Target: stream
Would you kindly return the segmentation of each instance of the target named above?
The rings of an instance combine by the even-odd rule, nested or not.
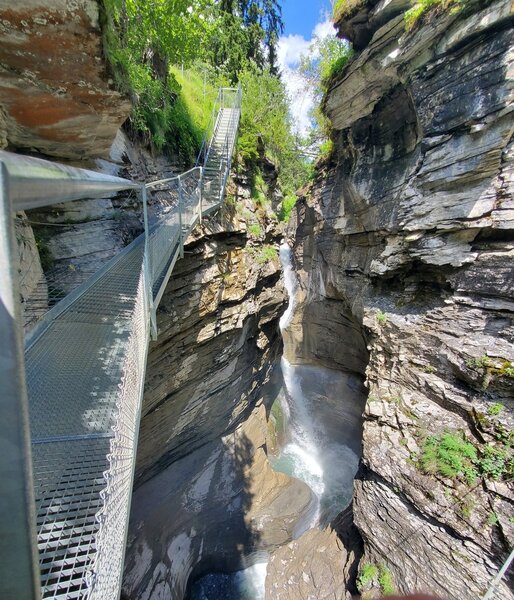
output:
[[[282,443],[278,455],[269,458],[273,469],[304,481],[312,491],[313,499],[309,512],[298,522],[294,535],[296,539],[311,527],[326,527],[351,501],[354,477],[357,470],[361,450],[362,428],[362,405],[355,399],[363,394],[362,382],[358,377],[322,367],[310,365],[292,365],[283,356],[281,363],[283,385],[275,401],[274,412],[281,414],[283,425]],[[199,579],[192,585],[190,600],[264,600],[265,591],[266,563],[259,563],[244,570],[233,573],[210,573]],[[280,327],[282,331],[289,325],[294,314],[297,284],[289,246],[284,243],[280,248],[280,257],[284,273],[285,284],[289,297],[289,305],[280,320]]]

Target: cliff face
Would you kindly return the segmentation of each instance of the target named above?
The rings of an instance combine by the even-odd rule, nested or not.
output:
[[[263,257],[261,242],[248,240],[247,223],[253,205],[246,190],[238,188],[239,210],[231,198],[218,216],[204,221],[203,229],[187,242],[184,258],[177,263],[158,312],[159,339],[150,346],[136,469],[136,481],[125,570],[124,589],[128,597],[182,599],[193,578],[211,570],[236,570],[249,565],[259,557],[259,552],[270,550],[290,540],[295,522],[311,503],[311,492],[304,483],[272,471],[266,456],[266,397],[275,384],[273,372],[282,351],[278,320],[287,303],[277,256]],[[262,222],[268,244],[279,241],[278,232]]]
[[[79,158],[107,156],[117,131],[130,112],[130,103],[115,90],[107,72],[102,50],[102,39],[99,21],[99,3],[95,0],[35,0],[15,2],[3,0],[0,4],[0,31],[3,40],[0,49],[0,147],[22,148],[61,158]]]
[[[369,396],[365,414],[363,468],[354,493],[355,522],[365,542],[363,563],[386,564],[399,591],[426,590],[457,600],[482,595],[514,541],[512,518],[514,494],[499,472],[491,474],[487,458],[503,456],[502,474],[507,474],[514,409],[514,306],[512,302],[514,235],[512,116],[512,22],[510,2],[501,1],[427,14],[411,32],[405,32],[404,13],[411,4],[402,1],[367,5],[338,26],[354,42],[359,53],[329,89],[324,107],[333,124],[335,148],[331,161],[320,167],[312,192],[298,205],[295,255],[300,279],[299,308],[293,325],[291,361],[312,361],[366,375]],[[481,477],[441,474],[436,464],[423,466],[420,460],[430,441],[437,446],[444,431],[473,443],[478,455],[473,467]],[[511,598],[513,594],[503,583],[498,597]]]

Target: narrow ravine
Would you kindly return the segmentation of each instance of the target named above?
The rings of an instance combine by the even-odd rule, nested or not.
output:
[[[298,537],[308,529],[316,526],[325,527],[351,502],[353,481],[358,465],[361,450],[362,424],[362,405],[354,399],[364,395],[361,380],[356,376],[315,365],[291,365],[283,355],[281,362],[284,386],[277,400],[283,413],[285,429],[284,442],[278,456],[272,463],[273,468],[303,481],[311,488],[315,501],[309,515],[298,524],[294,535]],[[279,323],[282,333],[289,326],[295,310],[297,283],[292,261],[292,251],[286,243],[280,247],[280,256],[283,268],[285,283],[289,296],[289,305]],[[283,336],[286,345],[288,336]]]
[[[293,365],[283,355],[280,366],[284,383],[275,400],[274,412],[282,415],[283,429],[280,449],[275,457],[269,457],[274,470],[301,480],[311,488],[313,499],[310,509],[299,520],[294,531],[294,539],[298,538],[309,529],[316,527],[325,528],[351,502],[353,481],[357,469],[361,451],[362,425],[362,404],[359,400],[365,396],[360,377],[315,365]],[[229,600],[264,600],[267,562],[261,562],[246,569],[232,573],[210,573],[197,580],[192,587],[189,600],[215,600],[221,598]],[[296,306],[297,281],[292,261],[292,253],[288,244],[282,243],[279,253],[284,275],[284,280],[289,298],[288,306],[279,323],[282,333],[290,325]],[[287,335],[283,341],[287,345]]]

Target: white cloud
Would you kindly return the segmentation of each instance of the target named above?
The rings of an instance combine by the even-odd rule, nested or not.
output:
[[[309,114],[314,104],[313,92],[309,88],[307,81],[299,73],[298,69],[302,55],[306,55],[315,36],[323,38],[335,34],[335,30],[327,17],[323,22],[317,23],[309,40],[298,34],[290,34],[279,39],[277,53],[278,62],[287,91],[290,99],[291,111],[296,131],[301,135],[305,135],[308,131],[311,124]]]
[[[308,42],[303,36],[296,34],[289,34],[291,35],[281,37],[278,42],[277,56],[279,65],[282,67],[294,67],[298,65],[302,54],[305,54],[308,50],[310,43],[310,39]]]
[[[315,27],[313,31],[313,35],[318,37],[323,38],[330,36],[335,36],[336,31],[332,23],[328,18],[325,21],[318,23]]]

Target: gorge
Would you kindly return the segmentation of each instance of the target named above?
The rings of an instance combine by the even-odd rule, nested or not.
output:
[[[412,24],[405,16],[412,8],[410,0],[367,0],[336,14],[336,29],[355,49],[350,59],[329,77],[322,107],[330,125],[331,152],[317,161],[287,224],[278,219],[285,199],[277,180],[280,169],[266,155],[262,136],[257,145],[258,186],[244,160],[237,162],[223,208],[205,219],[184,244],[184,257],[177,262],[157,314],[158,337],[149,348],[122,593],[124,600],[270,600],[380,598],[383,594],[425,592],[451,600],[481,599],[514,546],[513,431],[514,419],[514,285],[513,108],[514,48],[512,2],[507,0],[431,3]],[[6,149],[41,154],[141,180],[164,177],[178,168],[128,128],[119,130],[131,107],[126,95],[115,90],[102,49],[103,14],[95,0],[34,2],[24,12],[18,7],[3,8],[1,26],[7,38],[0,59],[0,141]],[[27,298],[51,282],[43,254],[50,252],[52,269],[60,268],[62,291],[114,255],[143,229],[140,208],[132,197],[115,196],[18,216],[20,261],[38,263],[22,291]],[[514,599],[514,576],[511,569],[497,586],[495,600]],[[42,18],[67,52],[41,41]],[[88,67],[77,84],[73,73],[77,55]],[[37,108],[46,119],[35,126],[30,117]],[[34,64],[33,40],[40,51]],[[47,66],[60,60],[58,73]]]

